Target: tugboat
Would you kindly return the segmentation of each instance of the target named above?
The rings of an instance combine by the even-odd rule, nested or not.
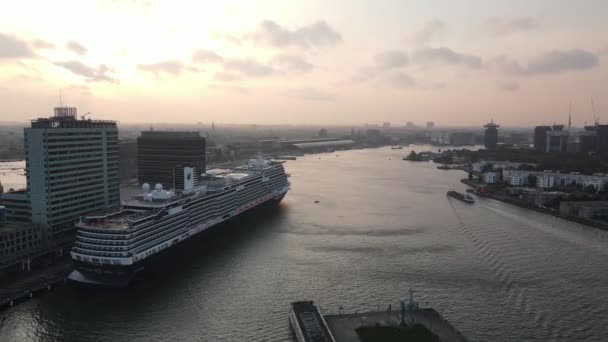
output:
[[[453,197],[460,200],[465,202],[471,204],[475,203],[475,199],[469,194],[463,194],[452,190],[447,192],[447,196]]]

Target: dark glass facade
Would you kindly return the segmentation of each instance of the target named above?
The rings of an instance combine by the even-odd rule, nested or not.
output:
[[[205,171],[206,167],[206,155],[205,155],[206,143],[205,139],[197,132],[148,131],[144,131],[138,139],[138,144],[137,148],[138,152],[138,179],[140,184],[149,183],[152,185],[159,183],[168,188],[174,188],[174,171],[177,166],[189,166],[195,168],[195,183],[198,179],[198,176]]]

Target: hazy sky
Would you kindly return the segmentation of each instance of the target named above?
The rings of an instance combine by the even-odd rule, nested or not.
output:
[[[608,122],[608,1],[604,0],[460,0],[236,1],[164,1],[142,0],[0,1],[0,121],[23,121],[50,113],[59,100],[59,88],[66,103],[78,107],[81,113],[91,111],[93,118],[115,119],[124,122],[193,122],[354,124],[390,122],[394,125],[432,120],[441,125],[478,125],[493,119],[504,125],[527,125],[567,121],[569,101],[573,103],[573,124],[592,122],[591,97],[595,100],[598,116]]]

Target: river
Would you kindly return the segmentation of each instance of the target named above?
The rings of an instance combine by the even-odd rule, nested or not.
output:
[[[465,176],[462,171],[439,171],[433,163],[403,161],[401,157],[410,151],[382,148],[303,156],[285,164],[293,187],[280,206],[248,214],[188,244],[168,257],[158,270],[142,274],[131,287],[119,290],[64,287],[0,313],[0,341],[290,341],[287,319],[289,301],[314,299],[326,312],[375,310],[406,297],[409,288],[413,288],[421,305],[435,308],[472,341],[606,341],[608,334],[608,232],[570,222],[489,199],[481,199],[473,206],[445,196],[447,189],[465,190],[459,179]]]

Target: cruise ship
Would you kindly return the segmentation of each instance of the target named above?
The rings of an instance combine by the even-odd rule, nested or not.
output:
[[[184,168],[183,186],[181,190],[166,190],[158,183],[152,191],[149,184],[143,184],[141,194],[123,202],[119,209],[82,217],[76,225],[77,229],[76,242],[70,253],[76,268],[69,276],[69,280],[79,283],[120,287],[128,285],[135,274],[143,269],[144,265],[167,249],[176,248],[178,244],[226,220],[266,203],[277,203],[281,201],[289,189],[290,184],[283,166],[284,162],[261,159],[251,159],[247,164],[230,170],[224,169],[209,170],[202,175],[198,185],[193,184],[193,168]]]

